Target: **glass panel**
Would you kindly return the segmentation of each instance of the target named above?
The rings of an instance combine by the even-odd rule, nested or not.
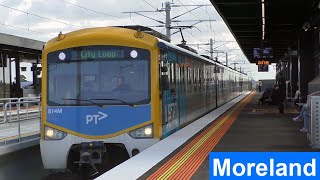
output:
[[[145,104],[150,102],[150,67],[149,51],[140,49],[135,49],[138,55],[132,54],[135,56],[130,57],[131,48],[120,47],[124,51],[112,51],[120,54],[108,55],[97,58],[84,58],[83,50],[75,52],[75,49],[64,50],[65,54],[72,54],[70,59],[59,61],[57,61],[59,53],[55,52],[56,56],[48,54],[48,105],[94,105],[94,103],[102,105],[115,104]],[[111,52],[106,50],[109,46],[105,46],[106,52]],[[74,100],[65,100],[67,99],[76,99]],[[79,54],[78,58],[75,54]],[[88,100],[95,102],[93,103],[88,101]],[[104,47],[99,46],[100,49]]]

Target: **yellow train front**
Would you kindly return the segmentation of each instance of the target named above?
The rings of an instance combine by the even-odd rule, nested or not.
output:
[[[43,71],[42,84],[42,97],[41,152],[44,167],[48,169],[70,169],[75,170],[84,165],[88,165],[99,171],[99,166],[107,164],[110,158],[110,152],[121,151],[129,156],[133,156],[162,139],[199,117],[237,96],[247,89],[247,76],[183,49],[172,45],[151,35],[130,29],[113,27],[84,29],[66,34],[61,34],[44,45],[42,64]]]

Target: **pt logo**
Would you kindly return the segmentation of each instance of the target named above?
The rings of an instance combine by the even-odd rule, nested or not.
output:
[[[90,115],[86,115],[86,124],[88,124],[93,121],[94,121],[95,124],[97,124],[99,119],[100,120],[101,120],[107,117],[108,117],[108,115],[104,113],[99,111],[98,114]]]

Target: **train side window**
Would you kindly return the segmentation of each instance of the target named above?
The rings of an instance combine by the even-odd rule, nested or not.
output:
[[[207,65],[205,65],[205,69],[204,78],[204,89],[205,91],[207,84],[208,86],[208,79],[209,77],[208,76],[209,70]]]
[[[188,79],[189,77],[188,83],[189,81],[188,86],[188,92],[192,92],[192,87],[193,89],[192,82],[193,77],[192,74],[192,68],[190,67],[188,67]]]
[[[186,72],[185,74],[186,68],[183,66],[181,66],[180,69],[180,79],[182,84],[185,84],[186,80]]]
[[[201,69],[200,72],[200,91],[204,90],[204,69]]]
[[[170,75],[171,73],[170,87],[171,91],[173,89],[175,89],[176,79],[175,64],[171,63],[170,66]]]
[[[208,65],[206,65],[206,82],[208,83],[209,82],[211,78],[210,77],[210,66]]]
[[[194,68],[193,71],[193,78],[194,76],[193,80],[194,79],[193,83],[194,89],[194,91],[197,91],[197,68]]]
[[[172,64],[173,68],[173,80],[174,86],[175,86],[177,79],[176,68],[176,64],[174,64],[176,63]]]
[[[169,64],[169,79],[170,83],[169,81],[171,87],[173,79],[172,77],[173,77],[171,64]]]
[[[212,72],[213,72],[212,69],[212,65],[209,65],[209,83],[208,81],[209,85],[209,89],[212,90],[213,88],[213,81],[212,83],[213,79]]]
[[[225,88],[224,87],[224,83],[223,72],[221,75],[221,82],[220,80],[221,84],[221,89]]]
[[[189,67],[187,67],[187,81],[190,86],[191,84],[191,68]]]
[[[215,71],[215,67],[214,64],[211,68],[211,72],[212,82],[213,84],[217,83],[215,81],[215,75],[216,77]]]
[[[198,91],[201,91],[201,80],[202,82],[201,77],[201,70],[199,67],[198,72]]]
[[[197,91],[200,91],[200,87],[201,89],[200,84],[200,80],[201,82],[200,75],[200,68],[198,68],[197,71],[197,76],[196,74],[197,78]]]
[[[192,68],[194,67],[190,68],[190,76],[191,74],[190,78],[191,76],[190,82],[191,80],[191,85],[190,88],[192,93],[194,90],[194,82],[195,84],[194,77],[194,68]]]
[[[186,76],[185,69],[187,69],[183,66],[181,67],[180,68],[180,79],[181,83],[180,83],[182,88],[184,88],[186,83]]]
[[[178,86],[180,86],[181,80],[180,72],[180,68],[179,65],[181,64],[174,64],[175,74],[175,81]]]
[[[189,81],[190,80],[189,73],[189,67],[186,67],[185,71],[186,81],[186,89],[188,93],[189,91],[190,84]]]

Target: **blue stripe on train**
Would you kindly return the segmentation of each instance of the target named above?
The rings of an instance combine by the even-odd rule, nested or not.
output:
[[[113,134],[118,132],[129,128],[146,122],[151,120],[151,105],[145,105],[141,106],[132,107],[126,106],[109,106],[106,108],[97,107],[93,106],[79,107],[47,107],[47,122],[76,132],[82,134],[94,136],[105,135]]]

